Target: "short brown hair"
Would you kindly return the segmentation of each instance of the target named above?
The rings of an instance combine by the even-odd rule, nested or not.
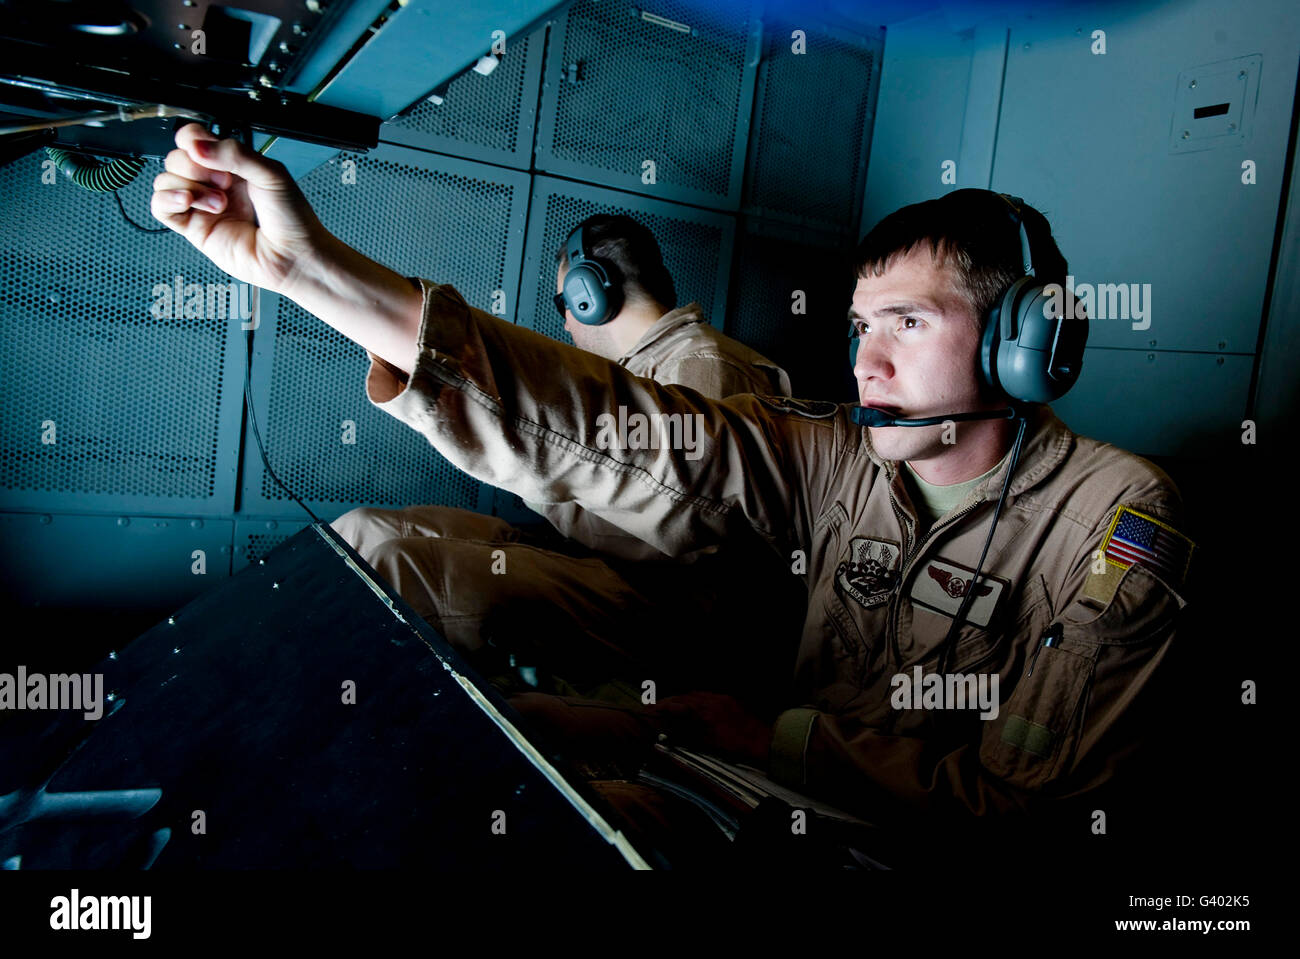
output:
[[[977,329],[1014,280],[1025,275],[1019,232],[1012,219],[1009,203],[992,190],[960,189],[935,199],[906,206],[883,218],[860,242],[854,260],[854,279],[882,275],[895,259],[906,255],[923,243],[927,243],[934,259],[951,265],[956,273],[957,287],[974,313]],[[1045,251],[1040,250],[1039,257],[1048,261],[1034,264],[1036,275],[1049,283],[1048,277],[1058,277],[1063,285],[1068,268],[1041,213],[1026,204],[1022,210],[1026,220],[1036,216],[1041,222],[1039,228],[1047,238]]]

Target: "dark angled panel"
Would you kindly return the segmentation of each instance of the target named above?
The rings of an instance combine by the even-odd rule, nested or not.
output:
[[[0,806],[0,862],[19,862],[22,868],[432,868],[439,871],[531,865],[623,870],[646,862],[523,736],[525,723],[501,696],[470,670],[453,650],[330,534],[313,525],[243,572],[193,601],[91,669],[91,701],[78,697],[78,709],[14,710],[0,728]],[[193,830],[195,810],[203,811],[205,830]]]

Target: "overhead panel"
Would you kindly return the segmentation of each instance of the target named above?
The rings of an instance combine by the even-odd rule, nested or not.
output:
[[[525,36],[502,39],[500,58],[484,58],[491,70],[471,69],[380,127],[380,140],[525,169],[531,166],[541,69],[546,33],[543,27]]]

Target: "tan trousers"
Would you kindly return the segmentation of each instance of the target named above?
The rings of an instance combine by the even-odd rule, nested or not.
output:
[[[548,548],[499,518],[447,507],[416,506],[403,509],[358,508],[342,515],[330,525],[423,617],[473,664],[481,665],[489,646],[501,657],[513,654],[522,666],[544,661],[556,673],[590,683],[615,674],[639,687],[646,680],[656,683],[656,696],[666,695],[666,686],[676,687],[690,671],[664,652],[682,652],[665,632],[682,632],[670,608],[638,589],[598,556],[570,554]]]
[[[644,680],[654,681],[656,699],[693,688],[727,688],[727,658],[734,658],[734,648],[708,619],[707,591],[690,584],[691,570],[666,567],[652,589],[636,585],[598,556],[551,549],[501,519],[448,507],[416,506],[403,509],[358,508],[342,515],[330,525],[423,617],[488,678],[506,655],[515,655],[523,665],[541,661],[582,693],[568,696],[507,689],[508,698],[545,746],[579,762],[590,787],[623,818],[623,828],[662,851],[678,867],[725,861],[726,845],[711,822],[687,802],[631,781],[658,734],[639,698]],[[740,651],[758,657],[765,646],[751,639]],[[746,627],[732,624],[744,636]]]
[[[775,571],[746,562],[745,552],[708,565],[637,564],[633,567],[610,562],[555,534],[545,543],[498,518],[443,506],[415,506],[402,509],[358,508],[343,514],[330,525],[423,617],[480,670],[485,657],[502,662],[512,654],[520,666],[540,665],[576,683],[570,693],[617,676],[639,696],[645,682],[654,682],[656,699],[690,689],[713,689],[749,700],[760,715],[766,710],[765,698],[779,702],[782,683],[789,682],[802,614],[800,580],[779,567]]]

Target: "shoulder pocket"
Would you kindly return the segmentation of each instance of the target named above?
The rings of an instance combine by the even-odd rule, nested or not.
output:
[[[1082,619],[1092,611],[1075,602],[1059,620],[1059,636],[1051,646],[1042,646],[1042,636],[1035,637],[1016,687],[985,730],[980,753],[982,763],[992,772],[1022,789],[1040,789],[1068,770],[1080,740],[1099,656],[1107,647],[1132,646],[1163,639],[1172,628],[1174,614],[1185,604],[1181,597],[1147,569],[1136,564],[1128,568],[1104,611]]]

